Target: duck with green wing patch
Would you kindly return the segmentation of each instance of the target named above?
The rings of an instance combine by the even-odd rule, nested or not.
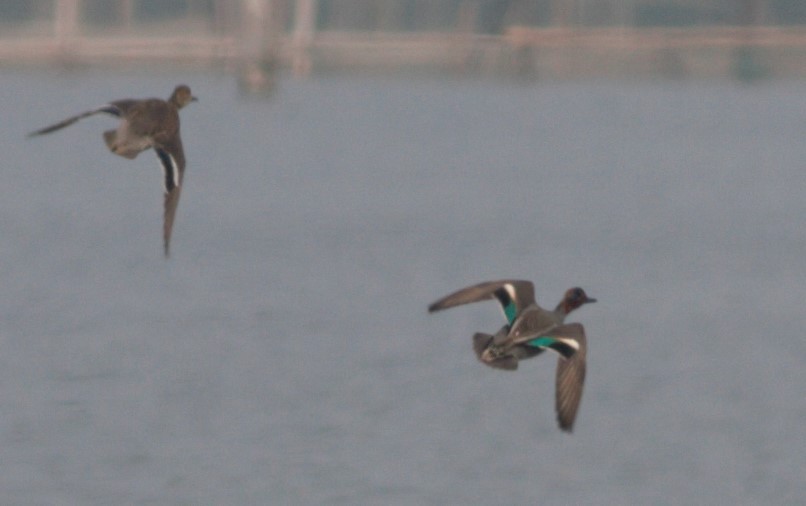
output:
[[[500,280],[480,283],[457,291],[444,297],[429,305],[429,313],[465,304],[486,300],[497,300],[502,307],[507,323],[496,334],[476,333],[473,337],[473,348],[479,360],[490,367],[506,370],[516,370],[520,360],[532,358],[550,349],[559,354],[555,388],[555,406],[560,428],[568,432],[572,430],[581,399],[584,382],[586,361],[586,339],[583,326],[577,323],[563,324],[567,315],[584,304],[597,302],[578,287],[569,289],[555,309],[551,311],[541,308],[535,301],[533,284],[529,281],[519,280]]]

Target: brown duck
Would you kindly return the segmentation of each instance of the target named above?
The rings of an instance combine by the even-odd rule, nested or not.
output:
[[[47,134],[71,125],[81,119],[100,113],[106,113],[121,119],[117,129],[105,131],[103,137],[110,151],[125,158],[133,159],[141,152],[150,148],[154,149],[163,168],[165,189],[164,208],[163,241],[165,257],[169,256],[171,234],[181,191],[185,162],[180,133],[179,109],[196,100],[188,86],[179,84],[167,101],[157,98],[137,100],[125,99],[111,102],[103,106],[66,119],[60,122],[33,132],[28,136],[35,136]]]
[[[476,333],[473,337],[473,347],[480,361],[490,367],[507,370],[517,370],[519,361],[537,356],[547,349],[552,349],[560,355],[556,373],[555,406],[560,429],[571,432],[580,403],[584,384],[586,361],[586,339],[583,325],[576,323],[564,324],[564,320],[569,313],[587,303],[597,302],[578,287],[567,290],[563,298],[553,311],[541,308],[535,301],[533,284],[529,281],[519,280],[500,280],[481,283],[461,289],[436,301],[429,306],[429,313],[465,304],[486,300],[497,300],[500,304],[508,323],[495,334]]]

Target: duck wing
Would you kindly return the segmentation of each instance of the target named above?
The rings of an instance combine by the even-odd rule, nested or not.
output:
[[[508,322],[512,323],[525,308],[535,303],[533,282],[522,280],[499,280],[485,282],[463,288],[444,297],[430,304],[428,308],[429,312],[433,312],[446,309],[460,305],[486,300],[497,300],[501,306]]]
[[[57,123],[29,133],[27,137],[32,137],[47,134],[61,129],[71,125],[84,118],[100,113],[105,113],[117,117],[121,117],[129,103],[134,101],[119,101],[107,104],[95,109],[84,112],[61,121]]]
[[[562,326],[569,329],[560,337],[574,340],[577,344],[578,348],[576,352],[569,356],[560,355],[558,361],[555,384],[555,407],[559,426],[563,431],[571,432],[581,401],[586,370],[586,339],[583,326],[575,323]]]
[[[164,218],[163,231],[164,253],[167,259],[170,252],[170,240],[181,191],[181,187],[185,166],[185,161],[180,137],[178,133],[169,143],[153,147],[163,168],[165,191],[164,196]]]

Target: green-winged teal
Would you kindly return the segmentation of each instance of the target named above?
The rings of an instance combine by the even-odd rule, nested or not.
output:
[[[163,235],[164,253],[167,258],[169,253],[171,233],[179,199],[185,166],[185,161],[180,134],[180,124],[178,110],[197,99],[193,96],[189,87],[185,85],[178,85],[167,101],[156,98],[138,100],[126,99],[111,102],[100,107],[66,119],[60,122],[33,132],[29,136],[43,135],[64,128],[82,119],[98,113],[106,113],[121,119],[118,129],[105,131],[103,137],[108,147],[113,153],[132,160],[141,152],[150,148],[154,148],[163,169],[165,189]]]
[[[585,375],[586,355],[586,339],[583,326],[577,323],[563,324],[567,315],[584,304],[596,302],[579,287],[568,289],[563,298],[553,311],[542,309],[535,301],[533,284],[529,281],[519,280],[500,280],[481,283],[461,289],[436,301],[428,307],[430,313],[460,305],[486,300],[496,300],[500,303],[508,323],[495,334],[476,333],[473,337],[473,348],[480,361],[490,367],[507,370],[516,370],[519,361],[537,356],[547,349],[552,349],[560,355],[556,373],[555,405],[560,429],[571,432],[581,399]]]

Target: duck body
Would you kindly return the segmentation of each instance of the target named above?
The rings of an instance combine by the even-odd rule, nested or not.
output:
[[[569,313],[585,304],[595,302],[579,287],[569,289],[555,309],[551,311],[541,308],[535,301],[533,284],[529,281],[510,279],[484,282],[461,289],[440,299],[429,305],[429,313],[465,304],[486,300],[497,300],[501,307],[508,322],[494,334],[476,333],[473,337],[473,349],[478,359],[484,364],[493,368],[511,371],[518,370],[519,361],[535,357],[550,349],[559,354],[556,378],[556,393],[555,397],[558,420],[561,429],[571,432],[581,398],[585,375],[587,342],[583,326],[577,323],[565,324],[565,318]]]
[[[139,101],[135,100],[124,100],[112,102],[108,105],[106,111],[121,119],[119,128],[104,132],[103,136],[108,148],[114,153],[129,159],[133,159],[141,152],[149,148],[158,147],[166,148],[172,144],[179,135],[179,121],[178,108],[171,102],[153,98]]]
[[[153,148],[163,169],[165,191],[163,233],[164,254],[168,258],[170,249],[170,239],[181,190],[182,180],[186,163],[180,133],[180,124],[178,111],[189,103],[197,100],[186,85],[178,85],[168,100],[153,98],[139,100],[125,99],[110,102],[100,107],[71,117],[57,123],[33,132],[28,137],[47,134],[62,129],[84,118],[101,113],[109,114],[120,120],[118,128],[103,132],[104,142],[112,153],[128,159],[134,159],[143,151]]]

